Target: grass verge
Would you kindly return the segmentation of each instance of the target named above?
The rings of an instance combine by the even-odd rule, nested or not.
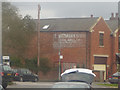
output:
[[[112,87],[116,87],[117,89],[118,85],[119,84],[96,84],[99,85]]]

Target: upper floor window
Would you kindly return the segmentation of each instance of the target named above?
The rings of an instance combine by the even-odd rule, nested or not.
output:
[[[119,36],[119,40],[118,44],[119,44],[118,46],[120,51],[120,35]]]
[[[99,35],[99,46],[104,46],[104,32],[100,32]]]

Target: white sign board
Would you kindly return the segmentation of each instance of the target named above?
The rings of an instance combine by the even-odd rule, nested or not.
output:
[[[60,59],[63,59],[63,55],[60,55]]]
[[[3,56],[2,59],[9,60],[11,58],[8,56]]]

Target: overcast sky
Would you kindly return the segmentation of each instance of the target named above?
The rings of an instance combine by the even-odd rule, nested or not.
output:
[[[101,16],[105,19],[109,19],[111,15],[112,11],[114,13],[118,12],[118,3],[116,2],[37,2],[39,3],[31,2],[15,2],[17,3],[12,2],[12,4],[19,8],[20,12],[19,10],[20,14],[24,17],[27,13],[28,14],[34,18],[36,19],[38,15],[37,16],[38,4],[42,5],[41,6],[41,9],[40,18],[72,18],[70,17],[74,18],[85,17],[90,17],[91,13],[92,15],[93,13],[94,17],[98,17]]]

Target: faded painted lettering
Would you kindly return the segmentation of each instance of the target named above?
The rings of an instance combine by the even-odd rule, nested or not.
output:
[[[86,36],[84,33],[78,33],[80,34],[74,33],[62,33],[60,34],[54,34],[53,37],[54,41],[53,46],[54,48],[58,48],[71,47],[84,47],[85,46],[85,42],[86,38],[85,40]]]

